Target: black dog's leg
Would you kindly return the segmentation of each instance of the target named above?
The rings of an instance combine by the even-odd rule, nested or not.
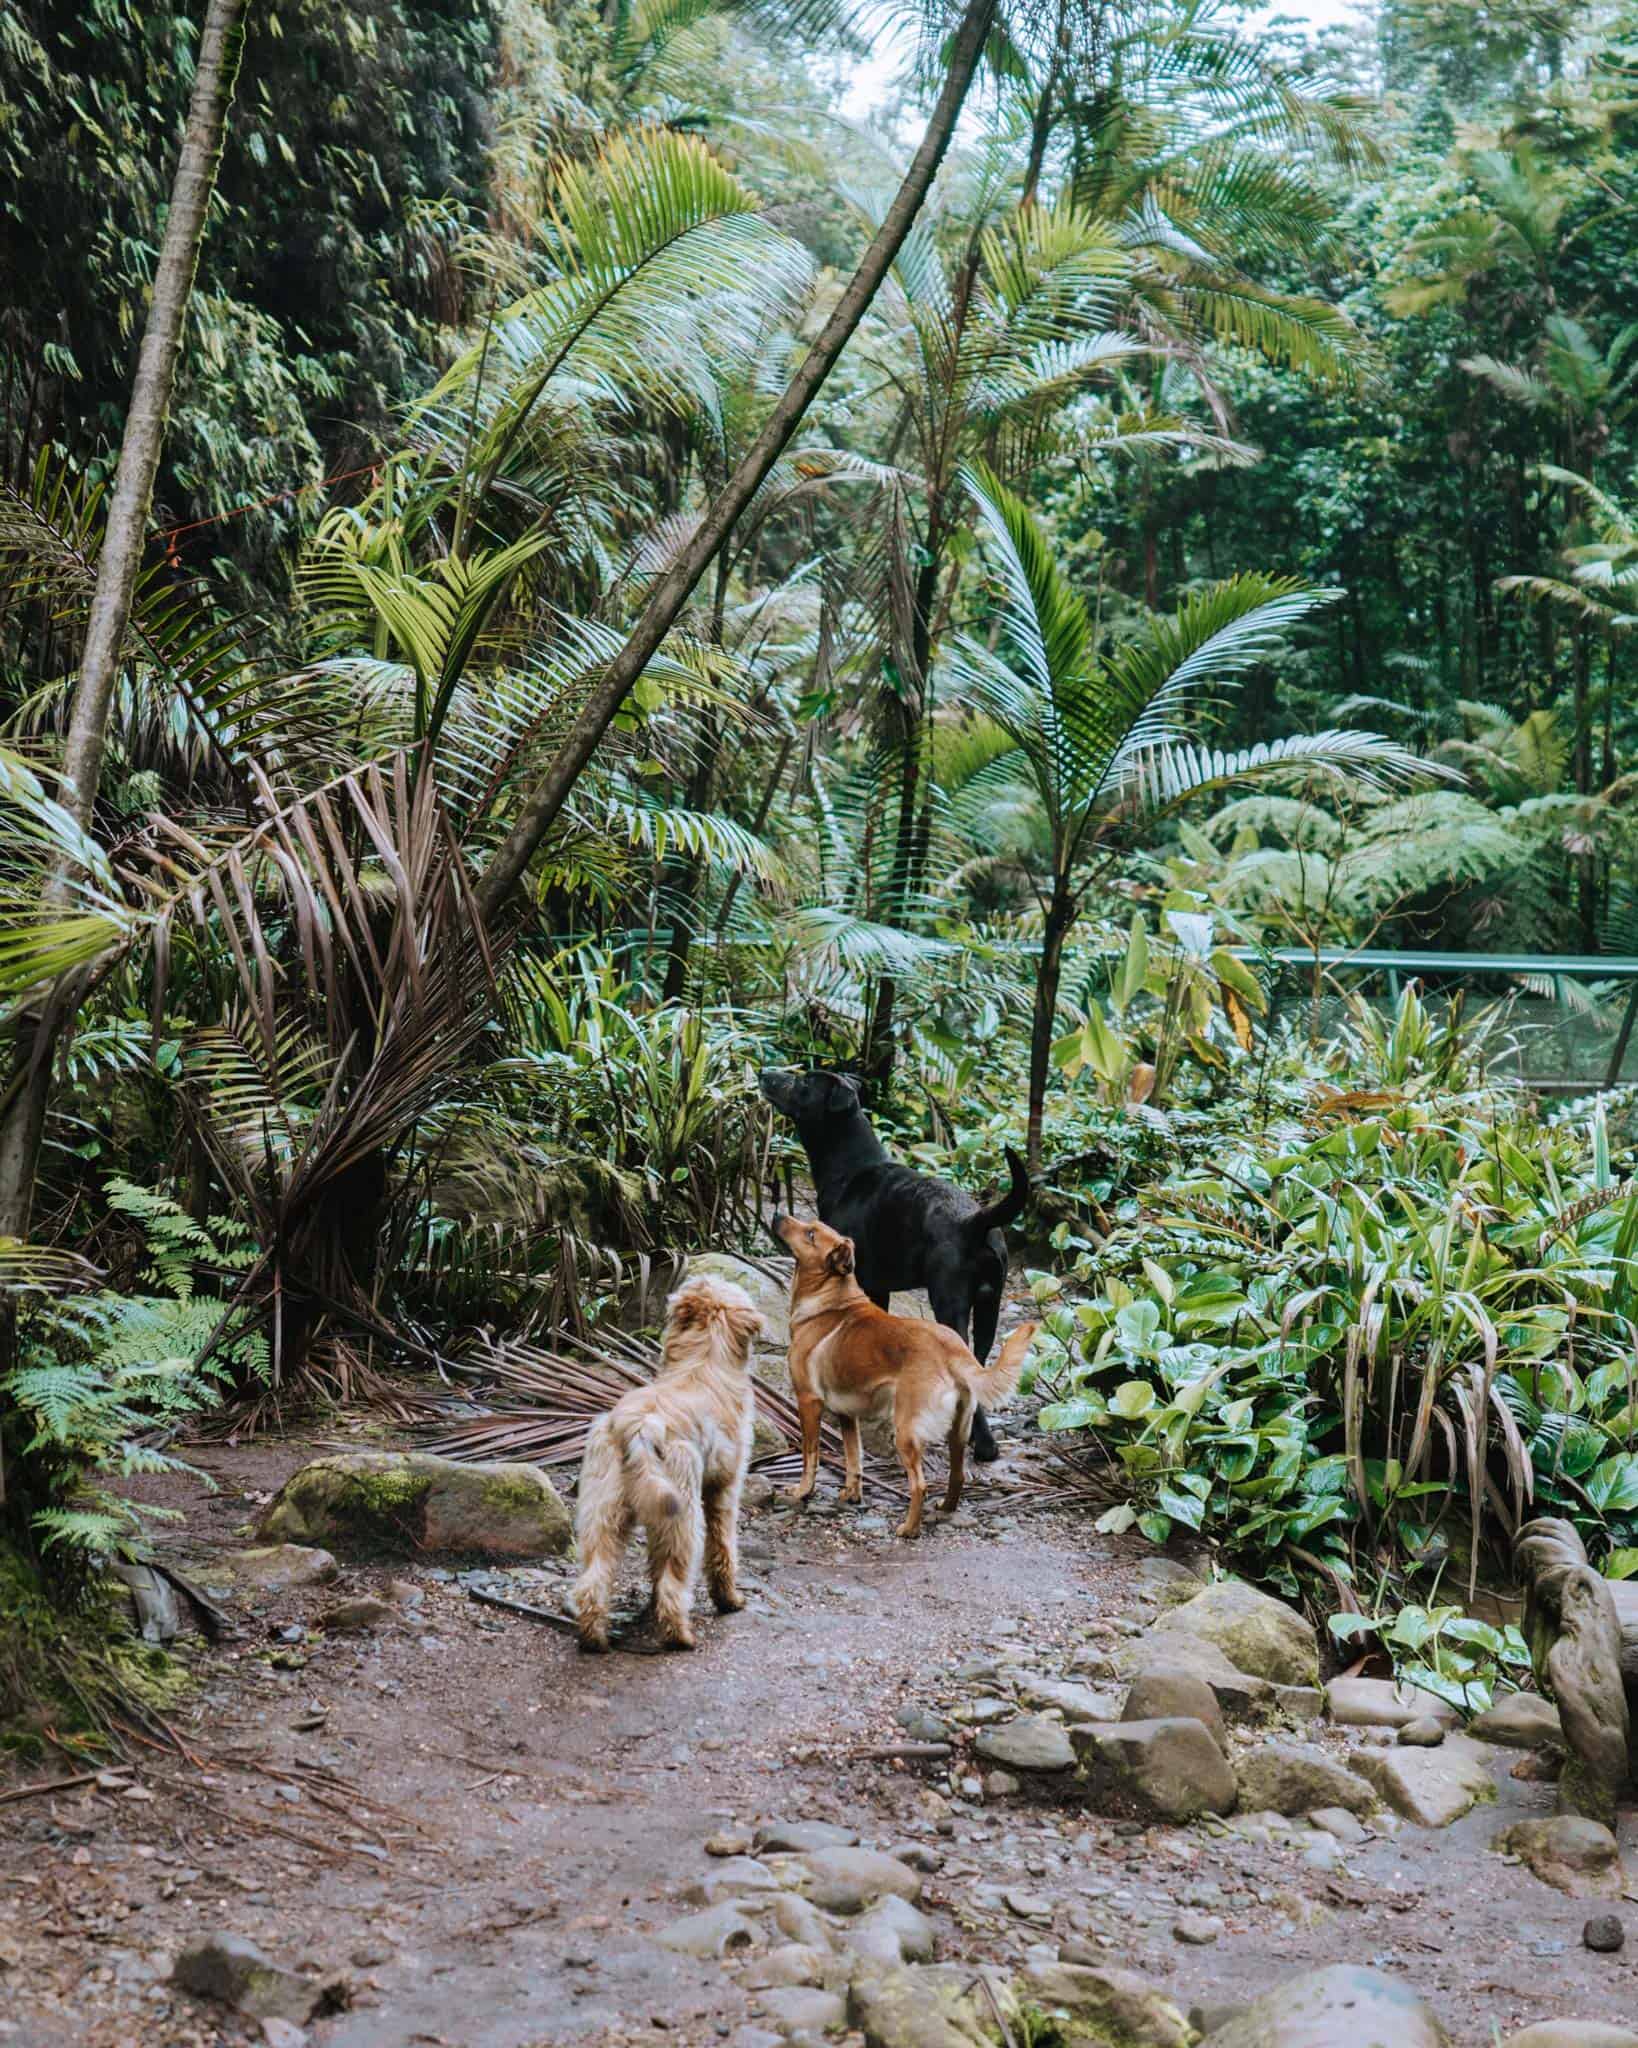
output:
[[[972,1299],[964,1287],[929,1287],[929,1304],[937,1321],[955,1332],[966,1344],[974,1321]],[[984,1409],[976,1405],[968,1446],[976,1463],[996,1462],[1000,1452]],[[973,1344],[975,1355],[983,1362],[986,1353]],[[989,1337],[994,1338],[994,1320],[992,1315]]]

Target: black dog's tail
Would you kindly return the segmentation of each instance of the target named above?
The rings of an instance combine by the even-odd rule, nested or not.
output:
[[[993,1229],[1002,1228],[1011,1223],[1023,1212],[1030,1198],[1030,1182],[1025,1162],[1019,1154],[1010,1147],[1005,1147],[1005,1154],[1010,1170],[1011,1182],[1008,1192],[996,1202],[977,1211],[967,1222],[967,1228],[974,1237],[981,1238]]]

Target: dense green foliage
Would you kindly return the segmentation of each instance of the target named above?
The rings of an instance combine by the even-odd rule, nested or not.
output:
[[[1565,1509],[1617,1572],[1638,1554],[1630,1282],[1638,1206],[1587,1113],[1552,1124],[1508,1082],[1509,1044],[1553,991],[1524,975],[1474,1029],[1444,992],[1346,1012],[1317,969],[1283,1005],[1265,949],[1373,942],[1619,952],[1638,928],[1624,642],[1638,585],[1629,15],[1617,9],[1462,10],[1390,0],[1369,37],[1311,49],[1242,33],[1216,0],[1005,6],[949,157],[859,326],[498,907],[482,877],[563,753],[575,717],[766,423],[898,187],[904,137],[840,121],[847,41],[814,9],[438,0],[253,7],[90,831],[58,802],[59,756],[202,10],[26,4],[0,22],[0,978],[8,1034],[0,1149],[32,1082],[30,1024],[48,987],[67,1012],[25,1242],[0,1237],[9,1306],[0,1423],[8,1533],[45,1564],[100,1558],[129,1533],[97,1486],[152,1463],[202,1406],[367,1398],[382,1378],[596,1314],[646,1261],[706,1240],[752,1241],[761,1197],[790,1159],[754,1088],[774,1059],[856,1064],[881,1122],[915,1157],[981,1185],[1020,1144],[1070,1264],[1039,1365],[1051,1432],[1090,1430],[1144,1533],[1197,1529],[1263,1576],[1422,1615],[1401,1641],[1476,1642],[1439,1619],[1533,1502]],[[938,90],[953,14],[927,8],[895,117],[911,134]],[[1621,1007],[1597,982],[1558,995],[1601,1060]]]

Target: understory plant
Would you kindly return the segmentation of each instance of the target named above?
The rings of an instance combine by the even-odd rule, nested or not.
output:
[[[1052,1396],[1039,1419],[1048,1433],[1087,1431],[1112,1462],[1122,1496],[1103,1518],[1162,1542],[1178,1527],[1209,1537],[1255,1575],[1294,1591],[1299,1573],[1404,1593],[1439,1571],[1472,1594],[1485,1556],[1502,1558],[1519,1523],[1534,1513],[1564,1514],[1581,1529],[1592,1556],[1618,1575],[1638,1565],[1638,1411],[1635,1407],[1638,1192],[1616,1173],[1601,1115],[1545,1126],[1524,1097],[1473,1080],[1411,986],[1387,1025],[1366,1013],[1304,1084],[1296,1110],[1224,1124],[1217,1161],[1162,1177],[1143,1190],[1068,1283],[1038,1278],[1047,1311],[1036,1376]]]

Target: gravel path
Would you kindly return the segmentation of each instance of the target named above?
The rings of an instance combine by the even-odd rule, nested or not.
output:
[[[169,1957],[201,1929],[245,1934],[282,1962],[342,1972],[351,2008],[311,2024],[311,2048],[526,2048],[541,2042],[712,2042],[767,2022],[739,1967],[676,1956],[651,1939],[710,1868],[705,1837],[774,1818],[840,1821],[872,1846],[918,1841],[935,1862],[924,1897],[943,1955],[1013,1963],[1064,1945],[1143,1972],[1184,2006],[1245,1999],[1295,1970],[1345,1958],[1400,1973],[1428,1997],[1463,2048],[1551,2014],[1630,2023],[1638,2011],[1638,1911],[1626,1950],[1594,1955],[1580,1941],[1591,1906],[1566,1899],[1488,1849],[1506,1820],[1552,1810],[1552,1787],[1510,1777],[1516,1754],[1496,1753],[1498,1801],[1437,1835],[1407,1828],[1348,1847],[1334,1869],[1317,1868],[1290,1837],[1118,1823],[1013,1796],[949,1804],[925,1770],[859,1754],[905,1738],[898,1711],[971,1706],[997,1656],[1061,1675],[1074,1654],[1147,1625],[1160,1577],[1142,1543],[1095,1536],[1089,1519],[1007,1492],[1005,1466],[957,1519],[918,1544],[896,1544],[883,1511],[755,1509],[745,1527],[754,1603],[743,1616],[704,1619],[695,1655],[582,1658],[554,1631],[481,1607],[438,1565],[346,1570],[342,1592],[397,1591],[394,1619],[362,1636],[314,1631],[335,1586],[256,1599],[234,1643],[192,1651],[201,1689],[179,1718],[199,1766],[153,1757],[134,1779],[0,1807],[0,2041],[32,2048],[181,2048],[262,2040],[259,2029],[168,1986]],[[221,1490],[168,1495],[188,1512],[165,1546],[208,1580],[210,1557],[243,1544],[257,1506],[314,1446],[283,1442],[204,1454]],[[550,1572],[512,1579],[519,1596],[557,1604]]]

